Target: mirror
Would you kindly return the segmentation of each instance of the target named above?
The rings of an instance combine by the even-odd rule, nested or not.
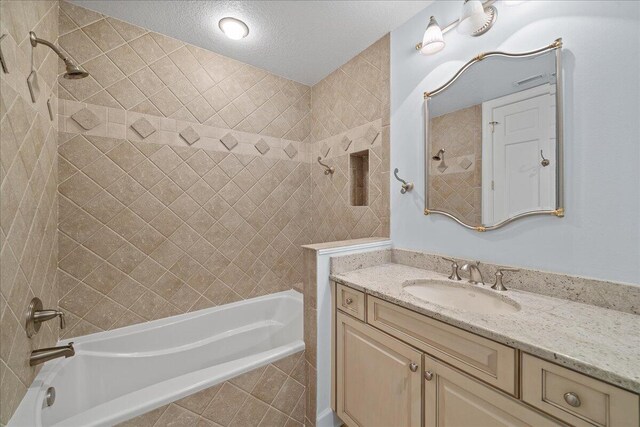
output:
[[[468,62],[443,86],[425,94],[426,157],[425,162],[425,214],[442,214],[466,227],[480,232],[498,228],[518,218],[540,214],[563,216],[562,185],[562,113],[561,38],[548,46],[534,51],[517,53],[491,52],[480,54]]]

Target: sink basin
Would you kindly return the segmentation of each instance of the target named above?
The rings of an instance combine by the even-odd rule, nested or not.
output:
[[[414,296],[425,301],[449,308],[455,309],[468,312],[488,314],[505,314],[514,313],[520,311],[519,304],[505,296],[500,295],[487,289],[481,288],[475,285],[461,284],[448,281],[424,279],[425,280],[412,280],[404,282],[403,287],[405,291]]]

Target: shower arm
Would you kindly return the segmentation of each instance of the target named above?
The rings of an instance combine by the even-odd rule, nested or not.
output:
[[[46,40],[38,38],[34,32],[30,30],[29,34],[30,40],[32,47],[36,47],[38,44],[42,44],[50,48],[66,63],[71,59],[61,52],[59,48],[52,43]]]

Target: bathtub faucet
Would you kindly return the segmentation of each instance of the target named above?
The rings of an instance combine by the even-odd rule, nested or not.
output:
[[[75,355],[75,351],[73,346],[73,342],[68,343],[70,344],[64,346],[54,347],[39,349],[32,351],[29,361],[30,366],[33,366],[44,363],[50,360],[58,358],[63,357],[67,358]]]

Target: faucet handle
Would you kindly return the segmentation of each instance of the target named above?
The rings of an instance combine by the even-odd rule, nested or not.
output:
[[[451,280],[461,281],[461,278],[458,273],[458,264],[456,260],[445,257],[440,257],[444,260],[451,262],[451,274],[447,277]]]
[[[496,280],[495,284],[490,288],[499,291],[506,291],[507,289],[504,285],[502,280],[504,275],[503,272],[509,271],[512,272],[517,272],[520,270],[519,269],[503,267],[504,268],[498,268],[498,269],[495,274]]]

